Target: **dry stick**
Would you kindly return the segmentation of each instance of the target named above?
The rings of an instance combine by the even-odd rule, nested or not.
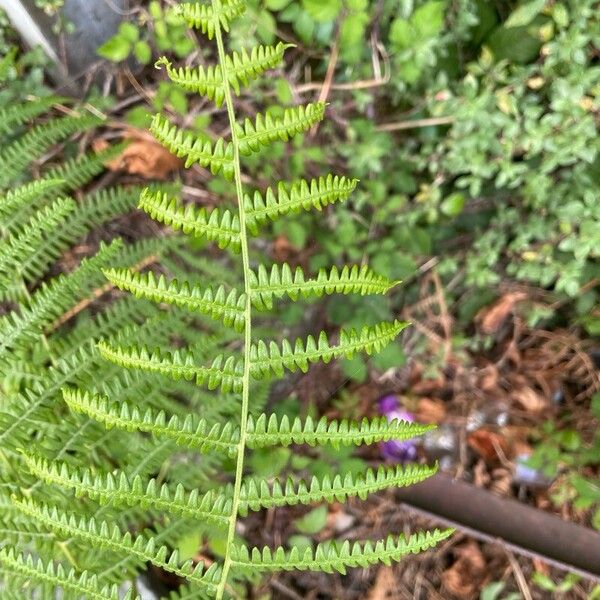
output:
[[[51,324],[45,333],[50,333],[70,320],[90,305],[90,304],[115,287],[111,282],[108,282],[99,288],[95,289],[89,297],[81,301],[65,313]],[[138,271],[156,262],[158,259],[158,255],[151,255],[130,268],[135,271]]]
[[[504,551],[506,554],[510,563],[515,579],[522,594],[525,600],[533,600],[533,598],[522,570],[519,564],[514,555],[510,550],[503,546]]]
[[[382,78],[370,79],[344,83],[330,83],[329,90],[348,91],[361,90],[384,86],[389,82],[389,77],[384,77]],[[326,82],[308,82],[310,83],[301,84],[295,87],[294,86],[294,91],[299,94],[310,92],[323,89]]]
[[[326,102],[331,89],[339,55],[339,48],[337,38],[333,45],[325,78],[318,98],[318,102]],[[313,137],[318,133],[319,124],[317,123],[311,131],[310,136]]]
[[[443,125],[451,124],[455,121],[455,117],[451,116],[440,116],[442,117],[422,118],[424,119],[411,120],[389,123],[378,125],[376,128],[377,131],[390,132],[430,126]]]

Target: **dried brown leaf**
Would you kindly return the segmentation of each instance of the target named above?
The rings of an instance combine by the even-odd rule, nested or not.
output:
[[[527,298],[527,295],[523,292],[515,292],[506,294],[490,307],[484,309],[477,315],[476,320],[479,324],[480,330],[485,334],[491,335],[497,332],[508,317],[513,311],[516,304]]]
[[[508,443],[505,437],[500,433],[483,428],[469,434],[467,440],[469,447],[488,463],[495,463],[504,459],[508,453]]]
[[[512,395],[513,400],[521,406],[526,411],[533,414],[538,414],[544,410],[548,405],[546,398],[531,387],[527,386],[519,389],[513,392]]]
[[[126,130],[124,137],[129,143],[120,155],[105,164],[108,169],[114,171],[124,171],[130,174],[136,174],[148,179],[164,179],[171,173],[180,169],[183,162],[162,146],[153,138],[147,134],[134,129]],[[105,140],[99,139],[92,145],[97,152],[109,146]]]
[[[486,576],[487,564],[478,544],[474,541],[467,541],[467,542],[455,548],[454,553],[457,559],[452,566],[442,573],[442,582],[444,586],[450,593],[459,598],[467,600],[476,597],[476,594],[481,590],[482,584]]]

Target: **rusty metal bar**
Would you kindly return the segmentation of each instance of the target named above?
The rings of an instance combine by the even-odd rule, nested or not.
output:
[[[508,498],[504,498],[488,491],[444,475],[439,474],[422,483],[397,490],[397,497],[408,507],[434,520],[456,528],[473,537],[488,542],[500,542],[515,552],[530,557],[536,557],[558,568],[581,575],[586,578],[600,582],[600,532],[567,522],[554,515]]]

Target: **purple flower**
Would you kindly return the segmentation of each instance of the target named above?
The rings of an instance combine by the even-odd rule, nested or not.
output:
[[[403,463],[413,461],[417,458],[417,448],[414,439],[406,440],[391,440],[381,443],[380,447],[382,455],[387,461]],[[393,395],[389,395],[382,397],[379,401],[379,409],[382,415],[386,416],[389,422],[395,419],[412,423],[415,421],[414,416],[409,412],[403,409],[397,396]]]

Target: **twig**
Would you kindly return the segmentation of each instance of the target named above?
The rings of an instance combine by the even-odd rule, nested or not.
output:
[[[522,594],[525,600],[533,600],[533,598],[530,590],[522,570],[516,559],[511,551],[504,547],[504,550],[507,556],[514,573],[515,579]]]
[[[318,97],[318,102],[326,102],[329,96],[339,55],[339,46],[336,38],[332,48],[325,78]],[[317,123],[313,128],[310,134],[312,138],[318,133],[319,124]]]
[[[349,91],[367,89],[384,86],[388,83],[388,78],[378,78],[376,79],[359,80],[354,82],[340,83],[331,83],[330,90]],[[308,83],[301,84],[293,88],[295,92],[300,94],[322,89],[326,82],[310,82]]]
[[[382,124],[376,127],[376,131],[390,132],[431,126],[452,124],[455,120],[455,117],[451,116],[444,116],[440,117],[435,117],[404,121]]]

